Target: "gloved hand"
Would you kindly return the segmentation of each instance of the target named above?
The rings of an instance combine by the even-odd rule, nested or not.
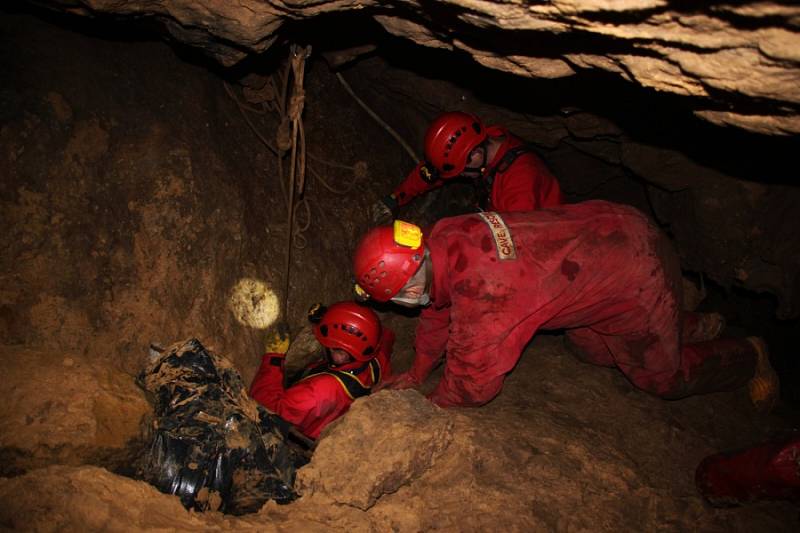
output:
[[[399,390],[417,387],[419,383],[413,375],[409,372],[405,372],[400,374],[394,375],[382,381],[377,388],[377,390],[382,390],[386,389],[391,390]]]
[[[392,195],[388,195],[370,206],[370,220],[375,225],[384,225],[389,224],[393,221],[397,207],[397,201]]]
[[[266,353],[281,354],[285,354],[288,350],[290,343],[290,338],[288,324],[281,322],[276,325],[267,335],[265,346]]]

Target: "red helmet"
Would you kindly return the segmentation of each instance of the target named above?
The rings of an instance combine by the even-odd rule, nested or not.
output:
[[[396,219],[394,226],[375,227],[362,238],[355,251],[353,267],[357,285],[372,298],[379,302],[387,302],[399,292],[421,265],[424,255],[421,230],[414,225]]]
[[[324,314],[320,322],[314,325],[314,334],[318,341],[327,348],[346,350],[356,361],[363,362],[371,360],[377,355],[377,348],[381,333],[381,326],[378,316],[371,309],[353,302],[346,301],[331,305]]]
[[[461,112],[449,112],[441,115],[434,120],[426,132],[424,143],[425,156],[428,163],[437,169],[441,177],[448,178],[457,176],[463,172],[471,152],[487,138],[486,129],[476,116]]]

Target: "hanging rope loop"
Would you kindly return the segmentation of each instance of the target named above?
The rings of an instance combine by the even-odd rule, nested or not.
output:
[[[267,149],[276,156],[279,182],[287,210],[283,300],[281,312],[284,321],[288,320],[292,250],[305,248],[308,242],[304,234],[311,227],[314,217],[309,200],[305,197],[306,179],[306,169],[314,179],[315,184],[336,195],[349,195],[356,185],[368,177],[369,167],[365,161],[357,161],[353,166],[327,160],[307,153],[303,117],[306,95],[304,88],[304,74],[306,61],[311,53],[311,46],[302,47],[292,44],[289,51],[289,56],[284,68],[264,77],[254,75],[244,83],[240,99],[229,85],[223,82],[225,91],[235,104],[248,126]],[[273,140],[261,133],[248,113],[264,115],[268,112],[274,112],[278,118]],[[340,169],[352,171],[351,177],[342,185],[333,186],[329,181],[329,170],[318,172],[307,164],[307,158],[330,169]],[[367,107],[367,112],[398,140],[412,157],[416,157],[405,142]],[[360,104],[364,105],[338,73],[339,80],[345,88]],[[316,201],[316,211],[324,218],[325,214],[321,203]],[[288,159],[288,172],[284,171]],[[257,110],[253,105],[260,106]]]

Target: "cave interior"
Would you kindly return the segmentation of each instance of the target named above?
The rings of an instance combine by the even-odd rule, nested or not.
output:
[[[163,16],[105,12],[107,2],[13,2],[0,6],[0,194],[2,225],[0,345],[4,397],[0,439],[2,526],[23,530],[133,529],[464,530],[615,530],[789,531],[797,525],[797,509],[784,501],[730,509],[711,509],[695,491],[694,469],[703,456],[796,432],[800,402],[800,237],[795,227],[800,199],[797,175],[798,136],[794,130],[715,123],[697,110],[738,110],[787,120],[798,117],[798,100],[761,97],[711,87],[703,97],[645,85],[617,73],[573,61],[570,75],[545,77],[494,68],[467,51],[489,46],[496,57],[518,57],[534,47],[542,57],[581,53],[596,44],[596,34],[578,31],[520,36],[500,25],[475,28],[448,2],[420,2],[408,20],[431,19],[464,34],[462,47],[422,46],[381,26],[381,7],[288,17],[262,50],[243,42],[204,40],[202,24],[181,33]],[[189,512],[173,497],[123,475],[151,406],[134,380],[147,361],[149,347],[195,338],[230,360],[247,384],[254,378],[267,337],[280,317],[295,336],[307,327],[306,311],[314,303],[351,299],[351,256],[358,239],[370,226],[369,206],[390,192],[417,162],[385,126],[419,155],[428,123],[447,109],[473,112],[489,124],[502,124],[532,144],[559,180],[568,204],[597,198],[631,205],[645,212],[668,235],[680,255],[687,309],[722,312],[729,336],[764,336],[781,383],[781,401],[769,416],[753,413],[742,390],[666,402],[637,390],[617,371],[579,363],[563,346],[563,332],[541,332],[532,340],[498,398],[482,408],[440,410],[410,391],[364,397],[322,437],[304,475],[302,497],[286,506],[269,502],[257,513],[240,516]],[[310,47],[302,81],[305,168],[289,224],[290,150],[274,151],[287,140],[286,99],[292,46]],[[471,210],[474,190],[457,181],[400,208],[399,217],[424,227]],[[392,366],[404,371],[412,362],[417,313],[379,305],[378,316],[398,334]],[[623,25],[647,14],[609,11],[598,23]],[[758,25],[781,24],[779,8]],[[623,53],[628,43],[614,41],[608,52]],[[798,13],[784,31],[798,35]],[[212,14],[202,19],[208,33],[217,23]],[[425,393],[441,375],[441,368],[422,388]],[[799,58],[790,69],[798,86]],[[790,12],[792,3],[771,3]]]

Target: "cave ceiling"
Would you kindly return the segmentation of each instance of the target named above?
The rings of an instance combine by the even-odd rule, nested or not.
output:
[[[696,115],[708,121],[768,135],[791,135],[800,132],[800,6],[796,1],[754,1],[740,0],[699,2],[660,0],[563,0],[541,1],[511,0],[302,0],[291,1],[257,0],[39,0],[37,4],[85,16],[145,17],[157,19],[175,40],[200,49],[227,67],[252,54],[264,51],[281,39],[281,28],[291,21],[303,22],[333,12],[357,12],[378,22],[388,33],[428,47],[465,52],[486,67],[532,78],[565,78],[590,69],[606,71],[652,90],[683,96]]]

